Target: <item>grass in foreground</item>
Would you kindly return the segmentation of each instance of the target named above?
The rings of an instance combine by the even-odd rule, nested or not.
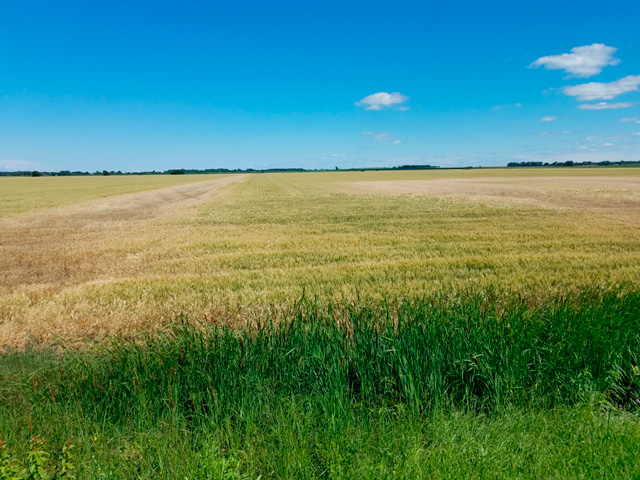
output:
[[[32,433],[45,437],[52,452],[60,451],[66,440],[72,439],[79,478],[333,478],[633,478],[640,475],[640,419],[640,291],[591,291],[567,298],[558,298],[538,307],[514,298],[509,302],[478,296],[432,297],[394,303],[337,303],[303,299],[289,316],[235,332],[223,326],[196,326],[183,322],[163,333],[100,346],[89,352],[69,352],[61,361],[43,351],[5,356],[0,415],[0,427],[13,455],[24,458]]]

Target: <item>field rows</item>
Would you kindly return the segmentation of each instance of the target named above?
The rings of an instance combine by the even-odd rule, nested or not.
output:
[[[635,285],[640,277],[640,169],[621,169],[566,169],[398,172],[341,172],[253,175],[245,177],[200,177],[214,183],[199,183],[142,193],[92,200],[93,185],[87,185],[84,200],[71,206],[18,215],[8,213],[0,222],[0,344],[4,346],[67,341],[84,337],[98,338],[162,325],[179,312],[197,319],[214,319],[235,325],[291,306],[304,292],[337,299],[414,297],[439,292],[451,293],[491,291],[498,295],[521,294],[535,301],[599,285]],[[40,193],[34,186],[35,203],[42,205],[55,186]],[[112,193],[142,186],[110,187]],[[35,179],[26,180],[54,182],[67,179]]]

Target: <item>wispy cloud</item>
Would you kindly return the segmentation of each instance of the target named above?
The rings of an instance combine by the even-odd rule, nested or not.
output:
[[[518,102],[519,103],[511,104],[496,105],[492,107],[492,110],[499,110],[509,108],[518,108],[522,107],[522,103]]]
[[[365,132],[361,132],[360,136],[369,137],[377,142],[384,143],[390,142],[397,145],[402,143],[402,141],[397,139],[388,132],[384,131],[385,132],[375,132],[367,131]]]
[[[390,136],[390,132],[373,132],[368,131],[360,133],[362,136],[369,137],[375,140],[380,141],[384,141],[388,140]]]
[[[398,92],[394,92],[390,93],[386,92],[377,92],[366,97],[359,101],[354,103],[355,106],[360,106],[365,108],[365,110],[380,110],[384,108],[393,108],[397,110],[408,110],[408,106],[402,105],[409,100],[409,97]]]
[[[552,132],[546,131],[538,132],[538,135],[544,136],[549,135],[566,135],[571,134],[571,131],[567,130],[563,131],[550,131]]]
[[[633,103],[629,102],[607,103],[609,102],[600,102],[595,104],[583,104],[578,106],[579,109],[588,110],[597,110],[618,109],[633,107]]]
[[[0,160],[0,170],[15,171],[24,171],[33,170],[39,168],[39,166],[33,162],[17,160]]]
[[[557,117],[555,116],[545,116],[541,118],[540,117],[540,121],[545,122],[551,122],[555,120],[556,120]]]
[[[547,69],[554,70],[564,70],[576,77],[588,77],[599,74],[605,66],[613,66],[620,63],[619,59],[612,56],[618,49],[600,43],[572,48],[570,53],[540,57],[529,66],[533,68],[543,66]]]
[[[614,139],[629,138],[640,137],[640,132],[635,132],[633,133],[623,134],[615,135],[607,137],[609,139]]]
[[[623,122],[628,122],[640,124],[640,118],[624,118],[619,121]]]
[[[577,97],[579,101],[610,100],[622,94],[634,91],[638,91],[638,87],[640,84],[640,75],[630,75],[616,81],[607,83],[593,82],[572,86],[564,87],[563,92],[567,95]]]

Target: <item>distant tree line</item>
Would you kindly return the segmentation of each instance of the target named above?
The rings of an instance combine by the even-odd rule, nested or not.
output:
[[[99,170],[94,172],[61,170],[57,172],[35,171],[16,171],[0,172],[0,177],[6,176],[21,177],[62,176],[93,176],[98,175],[102,176],[117,175],[173,175],[196,174],[228,174],[251,173],[307,172],[320,171],[328,171],[333,169],[276,168],[260,169],[249,168],[245,169],[211,168],[205,169],[185,169],[181,168],[162,171],[154,171],[130,172]],[[585,166],[627,166],[640,165],[640,161],[606,161],[594,162],[588,161],[576,162],[570,160],[563,162],[547,162],[535,161],[509,162],[506,167],[562,167]],[[439,166],[425,165],[402,165],[391,167],[383,167],[335,168],[336,171],[379,171],[402,170],[420,170],[439,169]],[[469,166],[460,168],[470,169],[483,167],[476,167]]]
[[[50,172],[33,170],[35,171],[20,171],[0,172],[0,176],[29,177],[54,176],[87,176],[100,175],[100,176],[117,175],[150,174],[152,172],[138,173],[124,173],[121,171],[107,171],[107,170],[91,172],[81,171],[74,171],[64,170],[56,172]],[[157,171],[152,173],[158,173]]]
[[[640,165],[640,161],[607,161],[593,162],[589,161],[579,162],[570,161],[562,162],[554,162],[552,163],[536,161],[531,161],[527,162],[510,162],[506,165],[509,167],[563,167],[584,166],[588,166],[592,165],[597,166],[613,166],[636,165]]]
[[[400,166],[391,168],[394,170],[422,170],[433,169],[440,168],[436,166],[426,165],[402,165]]]
[[[58,176],[91,176],[130,175],[156,175],[160,174],[169,175],[200,174],[222,174],[255,173],[305,172],[316,171],[327,171],[327,169],[282,168],[255,169],[251,168],[243,169],[212,168],[204,169],[184,169],[171,169],[163,171],[156,171],[130,172],[99,170],[94,172],[61,170],[57,172],[35,171],[20,171],[0,172],[0,176],[25,177]],[[368,171],[391,170],[414,170],[435,169],[440,167],[428,165],[403,165],[392,167],[380,167],[354,168],[340,169],[336,166],[335,170],[348,171]]]
[[[300,172],[327,171],[331,169],[307,169],[295,168],[279,168],[257,169],[250,168],[242,169],[215,168],[199,169],[171,169],[163,171],[154,171],[130,172],[99,170],[94,172],[61,170],[57,172],[35,171],[16,171],[0,172],[0,177],[6,176],[21,177],[62,176],[93,176],[98,175],[102,176],[117,175],[173,175],[196,174],[222,174]],[[576,162],[570,160],[563,162],[547,162],[535,161],[509,162],[506,167],[562,167],[585,166],[625,166],[640,165],[640,161],[606,161],[594,162],[588,161]],[[422,170],[439,169],[439,166],[425,165],[402,165],[391,167],[383,167],[335,168],[336,171],[379,171],[402,170]],[[484,168],[467,166],[461,168]]]

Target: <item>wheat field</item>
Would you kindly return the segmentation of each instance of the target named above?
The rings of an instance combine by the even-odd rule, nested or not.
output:
[[[69,344],[162,327],[182,312],[197,320],[236,325],[288,308],[304,295],[343,300],[412,298],[442,292],[448,295],[484,294],[524,296],[534,303],[589,287],[636,285],[640,276],[640,168],[558,168],[554,169],[492,169],[415,171],[317,172],[202,176],[0,178],[0,345],[4,348],[31,345]]]

